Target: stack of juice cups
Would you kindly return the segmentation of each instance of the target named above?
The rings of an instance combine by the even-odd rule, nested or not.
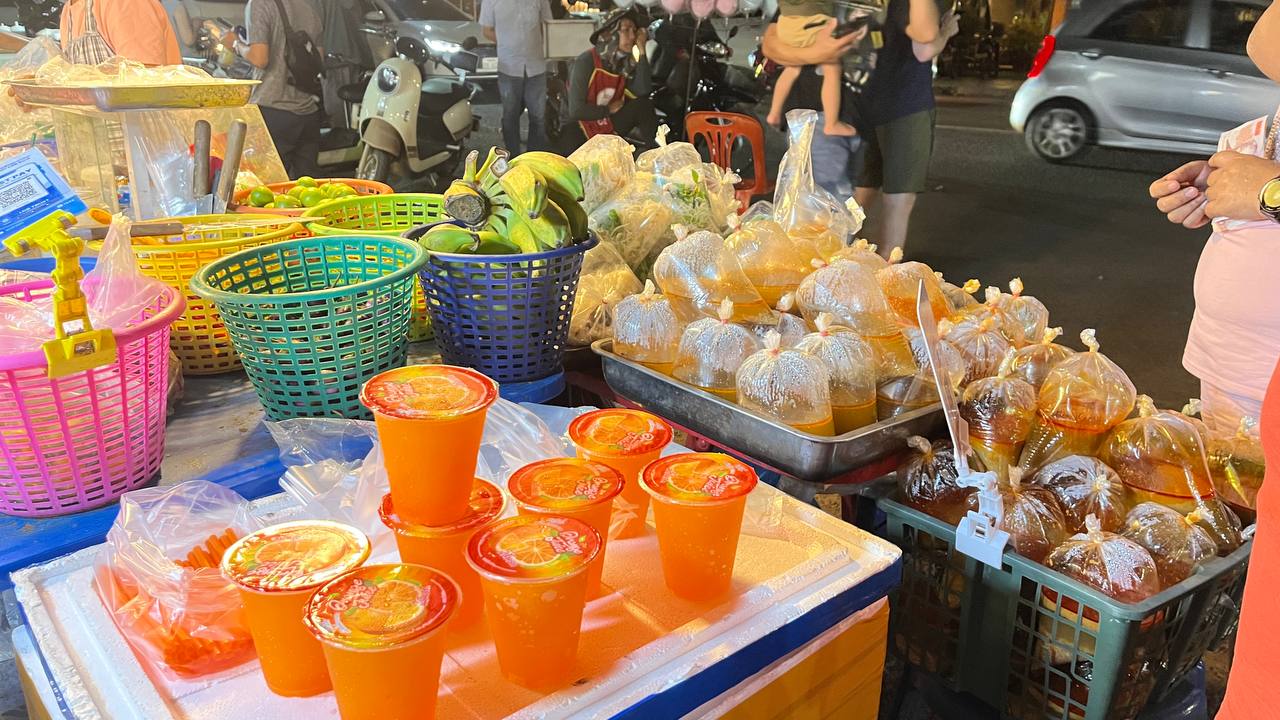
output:
[[[592,411],[575,418],[568,428],[569,436],[576,446],[578,458],[610,466],[623,476],[624,486],[618,500],[619,522],[614,537],[620,538],[633,537],[643,534],[650,501],[649,495],[641,489],[639,479],[643,469],[659,457],[672,438],[672,429],[665,421],[651,414],[636,410],[613,408]]]
[[[398,514],[391,494],[385,495],[379,510],[382,522],[394,532],[401,560],[405,562],[425,565],[443,572],[456,582],[461,592],[459,607],[450,625],[459,629],[469,627],[479,620],[484,610],[479,578],[466,560],[468,542],[472,534],[484,528],[502,516],[506,507],[506,497],[496,485],[475,478],[472,487],[469,508],[463,518],[451,524],[431,526],[409,522]]]
[[[228,548],[221,561],[222,574],[238,586],[243,603],[245,619],[255,643],[267,686],[274,693],[285,696],[310,696],[325,692],[332,687],[321,646],[304,624],[304,609],[311,595],[325,583],[362,565],[370,553],[369,539],[355,528],[335,522],[307,520],[278,524],[247,535]]]
[[[392,718],[434,718],[446,632],[458,605],[460,591],[450,577],[431,568],[414,564],[366,565],[329,582],[313,593],[306,607],[305,624],[322,647],[342,720],[384,720]]]
[[[590,569],[602,550],[603,538],[589,524],[573,518],[559,516],[521,515],[494,523],[472,535],[468,549],[468,561],[479,574],[485,600],[485,615],[494,641],[500,670],[507,679],[532,690],[545,691],[568,685],[576,679],[575,665]]]
[[[716,453],[681,453],[657,460],[644,469],[641,484],[654,501],[654,512],[661,559],[666,585],[678,597],[698,601],[714,600],[726,594],[731,586],[737,548],[747,496],[757,484],[757,476],[749,466],[727,455]]]
[[[592,527],[601,537],[599,555],[587,571],[587,598],[593,598],[601,595],[601,579],[612,514],[614,498],[622,492],[625,484],[622,475],[616,470],[606,465],[576,458],[554,458],[533,463],[515,471],[508,480],[508,489],[515,500],[521,515],[551,515],[575,518]]]

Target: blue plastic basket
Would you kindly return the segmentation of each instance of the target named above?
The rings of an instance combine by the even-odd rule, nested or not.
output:
[[[542,253],[513,255],[468,255],[431,252],[419,275],[444,363],[475,368],[500,383],[523,382],[542,379],[561,371],[575,296],[584,254],[599,242],[593,234],[583,242],[568,247]],[[431,226],[424,226],[404,234],[415,241]]]

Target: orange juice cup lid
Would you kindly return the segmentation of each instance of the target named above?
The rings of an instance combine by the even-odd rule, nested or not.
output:
[[[475,529],[500,517],[506,508],[506,496],[499,487],[476,477],[473,482],[467,513],[458,521],[445,525],[437,526],[425,525],[411,522],[399,516],[395,511],[392,495],[388,493],[384,496],[379,508],[379,515],[384,525],[398,533],[423,537],[441,537]]]
[[[380,414],[403,419],[428,419],[441,420],[461,417],[485,409],[498,398],[498,386],[495,381],[472,369],[447,365],[410,365],[381,373],[368,380],[361,389],[360,400],[369,409]]]
[[[521,506],[543,511],[576,510],[611,501],[621,492],[625,483],[621,473],[606,465],[576,458],[545,459],[525,466],[511,475],[508,481],[508,490]]]
[[[371,549],[369,539],[358,529],[341,523],[319,520],[301,520],[278,524],[247,535],[232,545],[222,557],[221,570],[227,578],[246,590],[261,592],[292,592],[314,588],[361,565],[368,557]]]
[[[542,582],[570,577],[584,571],[598,555],[603,541],[599,533],[581,520],[553,515],[525,515],[505,519],[480,530],[473,535],[468,545],[467,560],[476,571],[492,579],[507,582]]]
[[[757,475],[751,467],[727,455],[719,453],[683,453],[664,457],[648,465],[642,473],[641,482],[644,489],[657,499],[669,502],[692,505],[718,504],[739,498],[751,492],[758,483]]]
[[[568,432],[571,440],[583,450],[589,453],[607,456],[626,456],[641,455],[659,451],[672,441],[672,430],[670,425],[656,416],[642,411],[619,408],[608,408],[589,412],[575,418],[569,425]]]
[[[450,577],[429,567],[413,564],[380,564],[361,567],[328,582],[311,595],[304,612],[304,622],[315,637],[322,642],[357,650],[377,650],[401,645],[421,637],[442,626],[458,607],[461,597],[458,587]]]

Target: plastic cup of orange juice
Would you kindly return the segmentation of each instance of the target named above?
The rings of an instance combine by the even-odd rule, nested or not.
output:
[[[553,458],[526,465],[511,475],[508,481],[508,490],[514,499],[521,514],[540,515],[556,515],[578,519],[591,526],[601,536],[600,553],[587,572],[587,598],[599,596],[614,498],[622,492],[625,485],[622,475],[616,470],[606,465],[577,458]]]
[[[580,458],[610,466],[622,474],[625,484],[616,504],[620,521],[614,536],[620,538],[633,537],[643,534],[650,501],[649,495],[641,489],[639,479],[643,468],[658,458],[672,438],[672,428],[665,421],[649,413],[632,409],[611,408],[592,411],[575,418],[569,425],[568,434],[577,447],[577,453]]]
[[[338,705],[339,715],[344,720],[385,720],[391,718],[434,718],[446,632],[458,605],[459,591],[455,582],[447,575],[435,569],[415,564],[382,564],[361,567],[326,583],[312,594],[305,610],[304,624],[321,646]]]
[[[255,644],[267,686],[274,693],[285,696],[310,696],[330,690],[331,685],[320,644],[303,623],[305,605],[317,587],[363,564],[370,552],[369,539],[354,527],[334,522],[315,520],[302,520],[275,525],[247,535],[228,548],[221,561],[222,574],[238,586],[244,606],[244,615]]]
[[[408,522],[398,515],[391,494],[385,495],[378,511],[383,523],[394,532],[401,560],[406,563],[420,564],[443,571],[458,585],[461,595],[451,626],[455,628],[469,627],[483,615],[483,602],[479,578],[466,559],[468,542],[472,534],[500,518],[506,507],[506,497],[497,486],[479,479],[474,479],[468,512],[461,520],[445,526],[428,526]]]
[[[723,595],[730,589],[736,553],[747,496],[758,482],[755,472],[747,465],[727,455],[716,453],[684,453],[665,457],[647,466],[642,477],[643,489],[652,496],[659,547],[666,585],[677,596],[692,600],[713,600]]]
[[[501,520],[472,535],[468,548],[468,561],[480,576],[487,622],[494,640],[500,669],[507,679],[526,688],[543,691],[565,686],[575,680],[575,665],[586,595],[588,570],[600,552],[603,539],[593,528],[580,520],[559,516],[523,515]]]
[[[411,522],[428,525],[445,525],[458,521],[466,514],[488,407],[498,398],[498,386],[493,380],[471,369],[445,365],[412,365],[384,372],[366,382],[361,391],[361,402],[374,413],[384,464],[400,516]]]

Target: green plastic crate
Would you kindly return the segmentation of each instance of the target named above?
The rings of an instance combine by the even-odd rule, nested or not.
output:
[[[1006,552],[999,572],[955,551],[955,527],[887,497],[877,502],[887,517],[886,536],[903,550],[903,578],[894,598],[891,645],[906,661],[938,676],[952,689],[969,693],[1018,720],[1128,720],[1175,685],[1232,626],[1238,611],[1251,544],[1206,564],[1194,576],[1140,603],[1123,603],[1012,552]]]

